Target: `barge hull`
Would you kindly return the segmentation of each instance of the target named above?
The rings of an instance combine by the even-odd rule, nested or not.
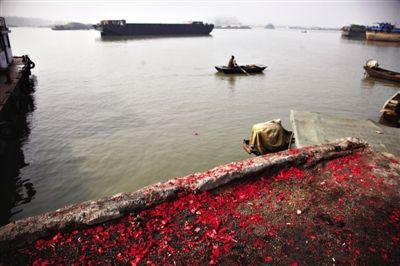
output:
[[[396,42],[400,42],[400,33],[391,33],[383,32],[367,31],[366,34],[366,39],[370,41],[381,41]]]
[[[101,25],[101,36],[144,36],[173,35],[209,35],[214,27],[213,25],[195,24],[128,24],[124,25]]]

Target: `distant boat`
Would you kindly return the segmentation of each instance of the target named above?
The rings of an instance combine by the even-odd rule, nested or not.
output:
[[[101,36],[163,36],[171,36],[178,35],[182,36],[199,35],[209,35],[212,30],[213,30],[214,26],[213,24],[205,24],[202,22],[196,22],[175,24],[137,23],[128,23],[124,20],[103,20],[94,27],[101,32]]]
[[[268,29],[275,29],[275,26],[272,24],[270,23],[268,24],[263,28]]]
[[[398,72],[393,71],[381,68],[379,66],[378,62],[375,60],[371,59],[367,61],[365,66],[363,67],[369,76],[379,78],[385,79],[393,81],[400,82],[400,73]]]
[[[251,27],[247,25],[228,25],[224,26],[216,26],[215,29],[251,29]]]
[[[301,33],[307,33],[307,30],[302,30]]]
[[[268,66],[260,65],[256,65],[252,64],[254,65],[243,65],[239,67],[218,66],[215,66],[216,70],[219,72],[226,74],[230,74],[249,73],[260,73],[266,69],[267,67]]]
[[[387,41],[400,42],[400,28],[395,28],[395,26],[389,23],[378,23],[377,26],[367,27],[366,30],[366,38],[367,40],[378,41]]]
[[[362,25],[351,24],[350,26],[345,26],[341,28],[342,33],[342,37],[353,39],[365,39],[366,37],[366,27]]]

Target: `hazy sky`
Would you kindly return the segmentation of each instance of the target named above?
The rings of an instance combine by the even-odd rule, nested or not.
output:
[[[264,24],[270,22],[275,24],[311,26],[315,25],[324,26],[340,26],[351,23],[368,24],[380,21],[386,21],[394,23],[400,26],[400,0],[347,0],[315,1],[290,0],[275,1],[269,0],[230,1],[218,0],[124,0],[103,0],[97,1],[91,0],[0,0],[0,16],[9,16],[36,17],[58,21],[77,21],[95,23],[103,19],[125,19],[129,22],[179,22],[195,20],[209,21],[216,17],[221,16],[237,17],[241,22],[249,24]]]

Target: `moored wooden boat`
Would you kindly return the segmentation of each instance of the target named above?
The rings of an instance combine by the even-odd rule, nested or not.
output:
[[[389,126],[400,127],[400,92],[396,92],[390,99],[386,101],[381,110],[381,117],[380,121],[381,123]]]
[[[400,73],[398,72],[393,71],[385,69],[379,67],[377,61],[373,60],[368,60],[364,68],[368,75],[372,77],[385,79],[393,81],[400,82]]]
[[[268,67],[263,65],[258,65],[252,64],[254,65],[242,65],[237,67],[219,66],[215,66],[215,67],[219,73],[220,72],[226,74],[230,74],[249,73],[260,73],[266,69]]]

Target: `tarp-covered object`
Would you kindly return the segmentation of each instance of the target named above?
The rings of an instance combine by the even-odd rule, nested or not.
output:
[[[367,59],[366,65],[367,67],[372,68],[379,67],[378,61],[373,59],[369,59],[368,61]]]
[[[286,130],[282,127],[280,119],[275,119],[270,121],[262,123],[255,124],[252,128],[249,144],[254,149],[260,154],[265,154],[279,151],[287,149],[292,135],[292,132]]]

